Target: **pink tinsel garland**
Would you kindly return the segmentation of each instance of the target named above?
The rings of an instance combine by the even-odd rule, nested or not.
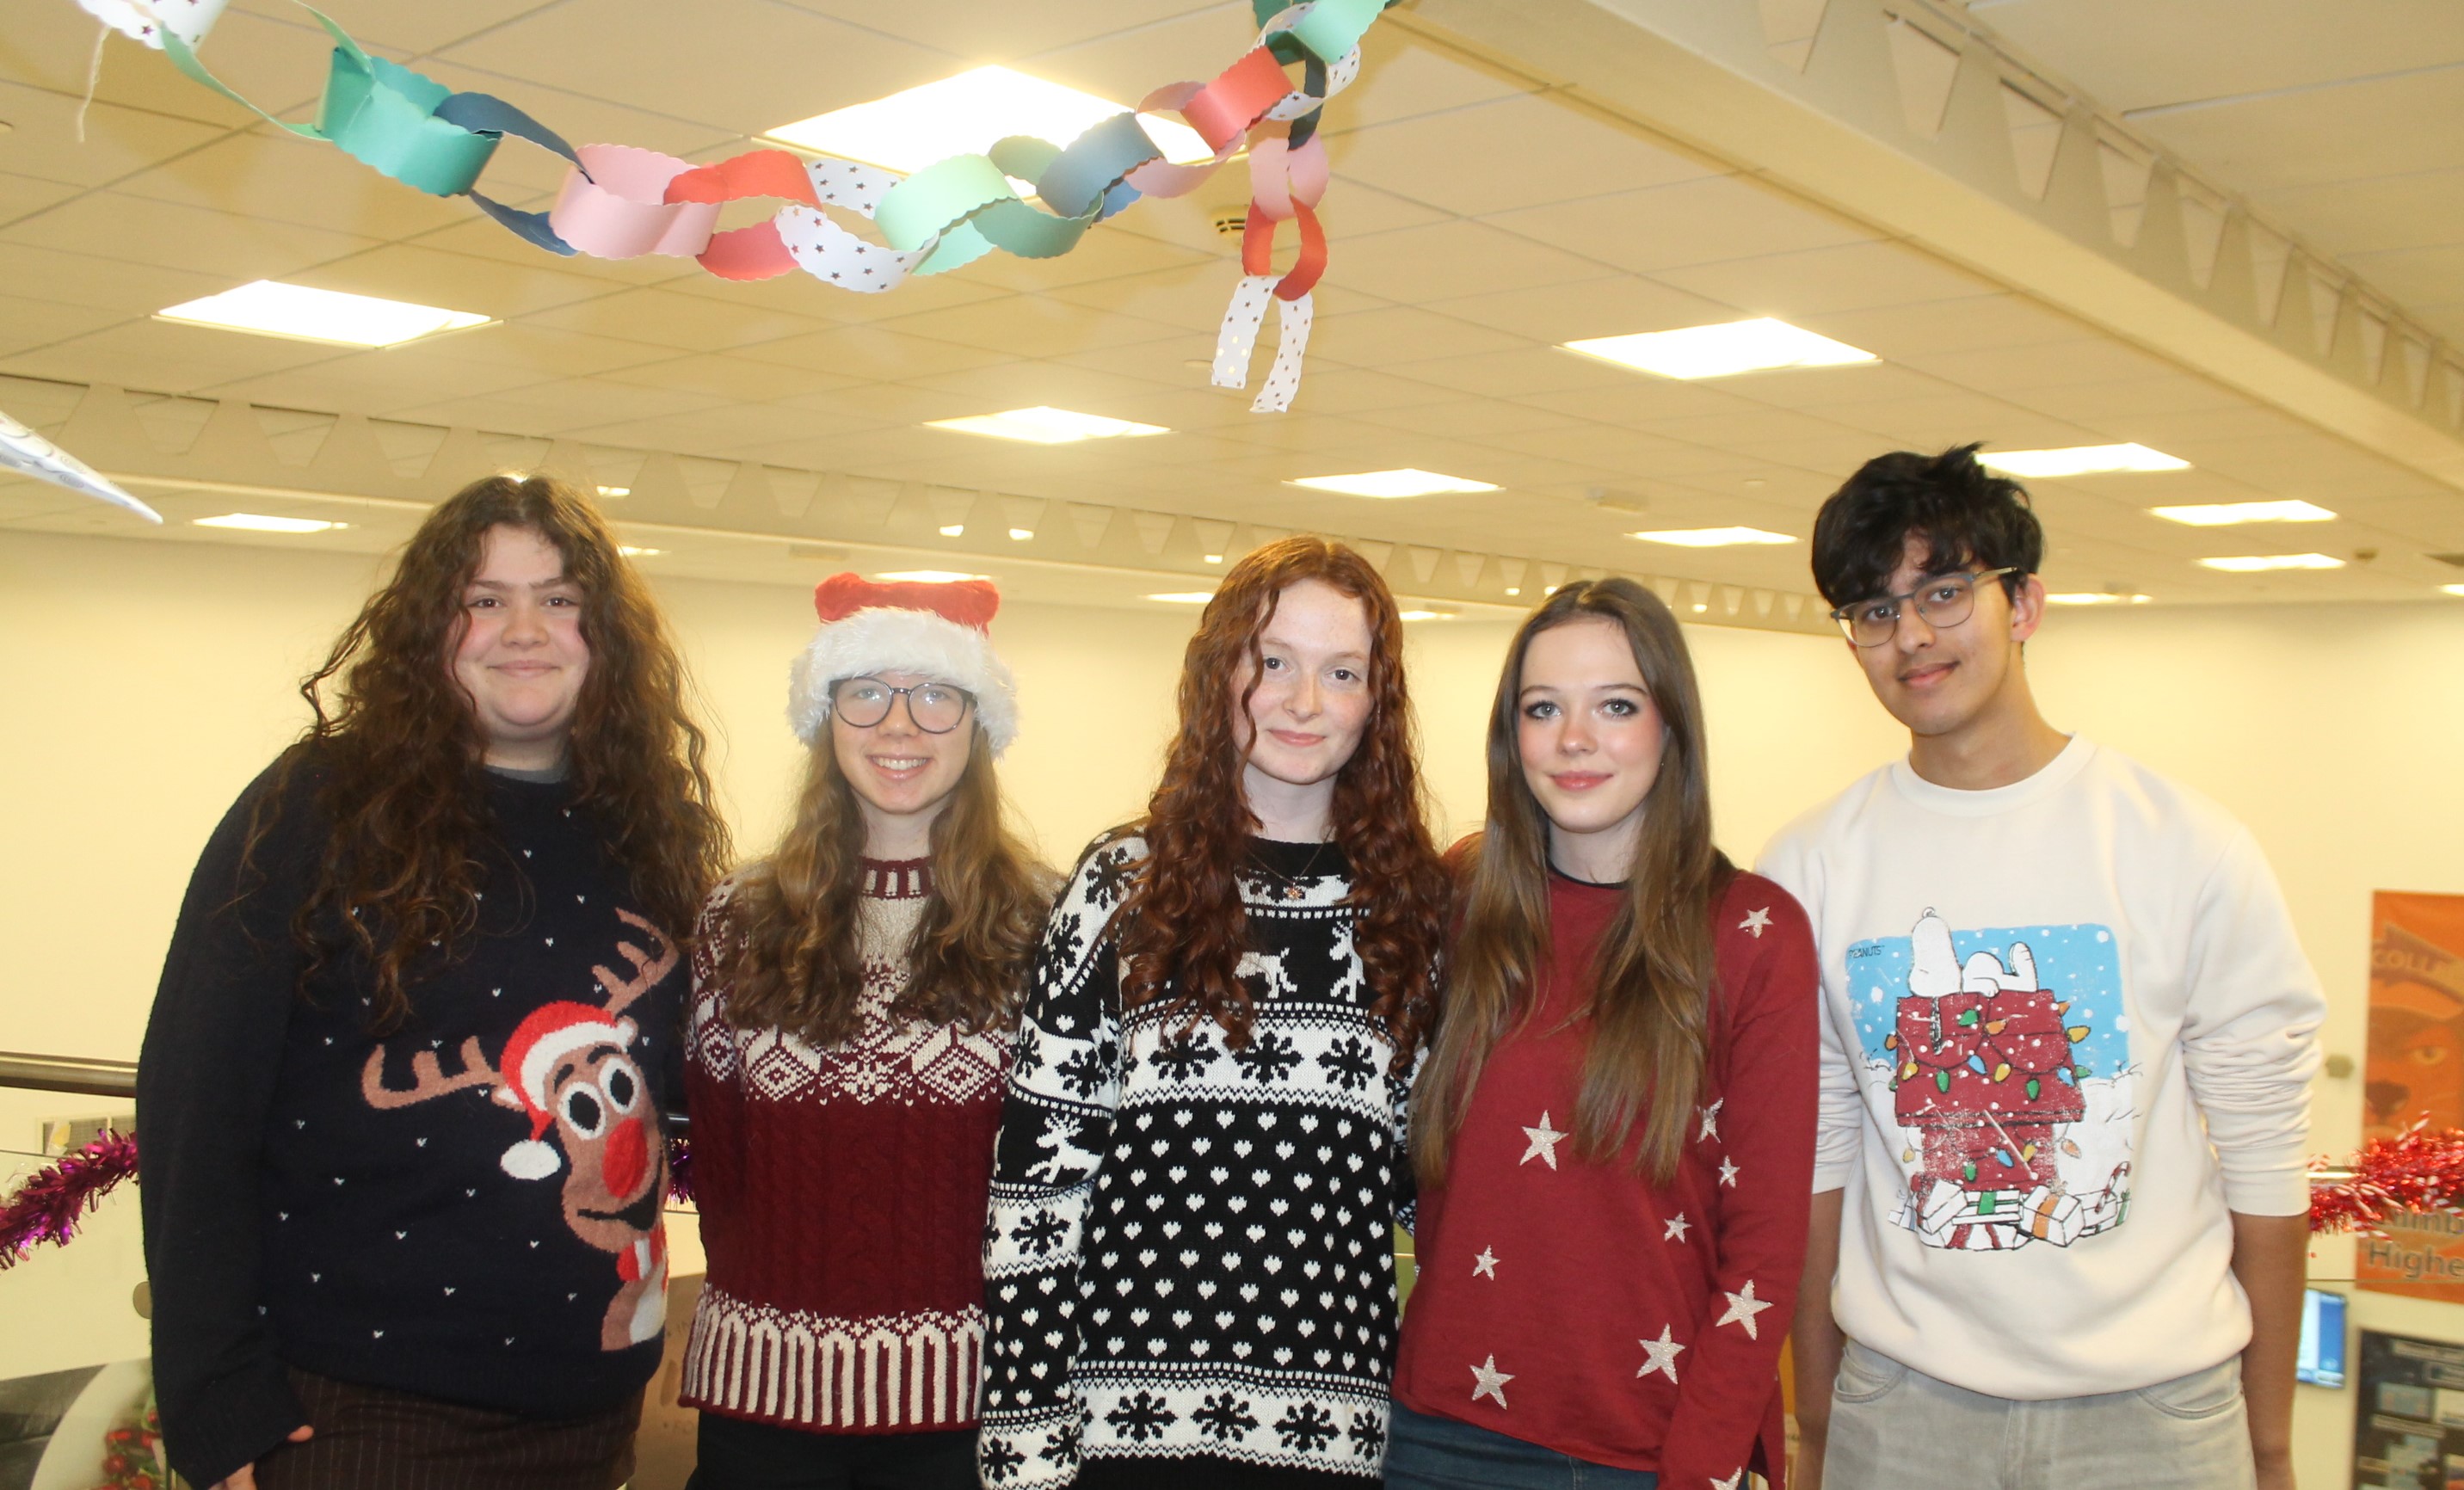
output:
[[[108,1131],[99,1138],[28,1177],[0,1209],[0,1270],[22,1260],[35,1245],[47,1241],[61,1245],[73,1238],[80,1216],[94,1209],[119,1183],[136,1177],[138,1146],[133,1136]]]
[[[2315,1234],[2358,1229],[2374,1233],[2382,1222],[2404,1212],[2464,1214],[2464,1128],[2427,1132],[2425,1119],[2393,1137],[2371,1140],[2352,1160],[2350,1177],[2324,1180],[2325,1161],[2314,1161],[2310,1227]]]

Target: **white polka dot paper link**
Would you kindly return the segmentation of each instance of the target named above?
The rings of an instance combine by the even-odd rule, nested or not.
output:
[[[159,29],[169,29],[193,50],[204,40],[220,17],[229,0],[77,0],[79,7],[121,33],[158,51],[163,48]]]
[[[0,471],[15,471],[120,507],[160,525],[163,520],[158,513],[34,429],[4,413],[0,413]]]
[[[861,293],[882,293],[904,283],[939,245],[937,237],[905,252],[867,241],[832,221],[825,212],[793,203],[773,219],[781,238],[799,268],[825,284]],[[886,170],[852,161],[826,159],[806,164],[817,199],[870,219],[882,196],[903,178]]]
[[[1279,341],[1274,361],[1251,405],[1252,413],[1286,412],[1298,389],[1313,319],[1313,296],[1305,295],[1292,301],[1278,301],[1272,293],[1281,276],[1246,275],[1236,288],[1220,331],[1211,381],[1214,386],[1238,389],[1246,385],[1247,371],[1268,302],[1278,305]]]

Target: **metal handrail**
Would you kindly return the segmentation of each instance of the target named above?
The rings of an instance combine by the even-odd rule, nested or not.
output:
[[[0,1087],[133,1099],[136,1091],[137,1063],[130,1062],[0,1051]]]

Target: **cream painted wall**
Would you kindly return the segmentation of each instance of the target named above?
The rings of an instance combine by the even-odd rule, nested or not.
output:
[[[380,567],[366,559],[267,548],[0,535],[0,697],[11,702],[0,744],[0,936],[18,951],[0,997],[0,1048],[126,1058],[135,1052],[167,930],[195,852],[232,796],[299,726],[294,684],[348,617]],[[2378,887],[2464,892],[2464,606],[2303,606],[2056,615],[2029,661],[2046,713],[2214,796],[2250,823],[2274,861],[2334,1005],[2329,1049],[2361,1054],[2368,892]],[[1018,605],[996,627],[1024,688],[1025,733],[1003,765],[1009,793],[1049,858],[1064,862],[1095,830],[1135,813],[1154,776],[1189,616]],[[1770,633],[1691,628],[1710,718],[1717,818],[1725,846],[1747,863],[1775,827],[1893,753],[1899,740],[1835,642]],[[804,595],[781,587],[670,579],[659,584],[719,730],[719,777],[743,848],[757,852],[777,830],[798,749],[782,723],[784,664],[811,628]],[[1479,732],[1509,626],[1460,621],[1414,627],[1413,682],[1442,832],[1476,822],[1484,788]],[[2354,1393],[2303,1390],[2299,1431],[2304,1483],[2344,1484]],[[2361,1294],[2355,1324],[2464,1341],[2464,1309]],[[2346,1152],[2359,1134],[2356,1083],[2320,1082],[2315,1148]],[[26,1143],[35,1115],[83,1110],[90,1103],[0,1095],[0,1150]],[[2320,1247],[2317,1277],[2350,1277],[2349,1243]]]

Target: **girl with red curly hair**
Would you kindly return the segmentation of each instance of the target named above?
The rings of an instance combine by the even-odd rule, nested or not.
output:
[[[1373,568],[1349,547],[1303,536],[1260,548],[1227,573],[1189,646],[1178,693],[1179,729],[1144,821],[1089,845],[1048,922],[1025,1005],[996,1155],[986,1255],[989,1325],[979,1469],[988,1486],[1356,1486],[1381,1474],[1396,1315],[1391,1230],[1410,1185],[1404,1112],[1430,1014],[1448,888],[1424,823],[1396,603]]]

